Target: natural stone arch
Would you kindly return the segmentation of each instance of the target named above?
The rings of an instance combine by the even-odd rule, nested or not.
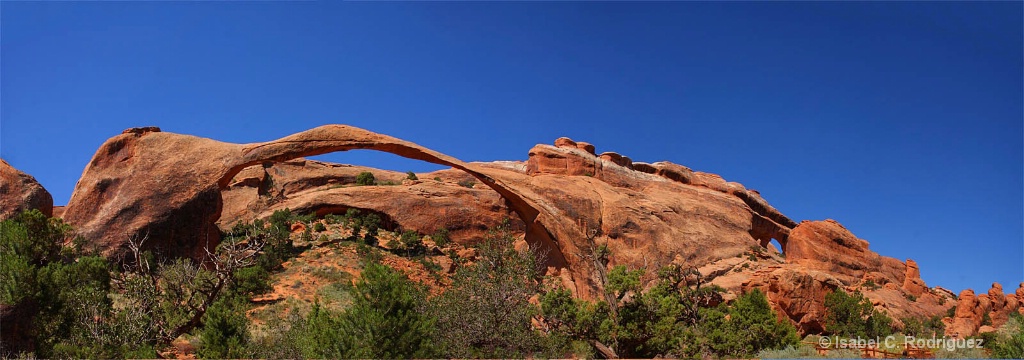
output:
[[[249,144],[234,144],[186,135],[160,132],[157,128],[130,129],[110,139],[99,148],[77,185],[63,217],[107,256],[116,256],[123,251],[127,239],[132,236],[149,236],[151,243],[165,245],[170,253],[197,257],[220,239],[215,223],[219,217],[222,203],[220,192],[245,167],[269,161],[282,161],[295,158],[356,149],[378,150],[405,157],[453,167],[465,171],[499,193],[527,225],[527,241],[546,252],[549,266],[563,268],[568,265],[562,246],[568,245],[574,250],[570,241],[560,245],[544,221],[559,221],[520,189],[492,176],[491,170],[468,164],[447,155],[392,137],[345,125],[325,125],[269,142]]]
[[[218,186],[222,189],[226,188],[233,177],[246,167],[269,161],[282,161],[298,158],[356,149],[375,150],[389,153],[404,157],[452,167],[466,172],[497,192],[508,202],[509,206],[520,218],[526,224],[527,240],[533,246],[538,246],[549,255],[549,265],[563,267],[567,264],[565,257],[556,244],[555,238],[539,218],[540,213],[539,206],[513,186],[504,183],[499,179],[487,174],[488,170],[407,141],[357,128],[343,125],[325,125],[270,142],[247,145],[242,149],[241,163],[232,166],[218,182]]]

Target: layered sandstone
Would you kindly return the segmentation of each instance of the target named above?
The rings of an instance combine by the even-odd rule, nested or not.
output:
[[[564,229],[571,228],[571,221],[563,221],[541,211],[542,206],[534,202],[532,194],[524,194],[517,188],[487,174],[491,170],[462,162],[449,156],[391,137],[344,125],[327,125],[270,142],[251,144],[232,144],[198,137],[161,132],[154,128],[130,129],[103,144],[85,170],[64,213],[64,219],[76,227],[82,235],[109,256],[121,254],[129,238],[147,239],[147,243],[167,254],[200,257],[207,247],[215,245],[219,240],[219,232],[215,224],[220,217],[223,203],[220,192],[231,184],[232,179],[247,167],[259,164],[352,149],[370,149],[449,166],[464,171],[499,193],[525,223],[529,240],[549,253],[549,260],[553,266],[563,267],[567,265],[561,250],[573,250],[572,243],[556,244],[547,224]]]
[[[926,287],[916,263],[880,256],[869,249],[867,243],[833,220],[795,222],[770,205],[758,192],[717,176],[667,162],[640,163],[616,152],[597,153],[594,145],[565,138],[531,148],[526,162],[468,163],[399,139],[344,125],[328,125],[264,143],[234,144],[145,128],[130,130],[105,142],[88,166],[62,216],[109,256],[116,256],[129,238],[147,238],[149,244],[171,255],[199,256],[218,241],[219,233],[236,222],[265,217],[283,208],[323,215],[354,208],[381,214],[386,226],[430,233],[442,227],[452,230],[456,242],[470,243],[482,238],[484,231],[509,217],[523,231],[526,241],[546,254],[549,275],[557,275],[578,297],[593,298],[602,291],[597,271],[587,259],[597,245],[606,245],[612,253],[609,266],[654,269],[675,262],[707,269],[709,279],[736,294],[756,287],[764,290],[775,307],[805,333],[821,331],[824,295],[837,289],[862,290],[878,309],[894,316],[932,316],[954,305],[949,293]],[[453,167],[406,181],[403,173],[307,160],[302,157],[356,149],[369,149]],[[356,174],[368,170],[388,186],[354,186]],[[756,252],[755,260],[741,260],[753,249],[766,249],[773,238],[780,242],[782,254]],[[1003,308],[1021,298],[999,297]]]
[[[452,240],[462,243],[473,243],[482,240],[490,229],[500,225],[507,219],[512,220],[514,229],[526,228],[500,195],[487,187],[467,187],[459,184],[466,184],[474,178],[462,171],[448,170],[417,174],[418,180],[407,180],[407,174],[358,166],[335,164],[301,159],[251,166],[236,175],[227,189],[222,190],[224,205],[218,225],[224,232],[240,221],[246,222],[267,217],[275,211],[287,208],[298,213],[343,214],[350,208],[380,214],[386,229],[413,230],[428,235],[442,228],[447,229]],[[367,186],[356,186],[356,177],[363,172],[372,172],[379,183],[389,185]]]

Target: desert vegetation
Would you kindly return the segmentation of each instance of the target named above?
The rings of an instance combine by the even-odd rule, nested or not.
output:
[[[91,251],[63,221],[32,210],[0,223],[0,300],[6,312],[16,312],[23,324],[18,352],[5,342],[3,356],[103,358],[177,356],[183,342],[202,358],[372,358],[679,357],[684,358],[821,357],[799,338],[795,327],[774,313],[764,293],[755,289],[726,302],[719,287],[706,283],[696,269],[678,265],[649,269],[608,266],[608,247],[594,246],[593,259],[601,266],[603,295],[596,301],[581,300],[543,272],[544,253],[514,244],[518,239],[506,225],[492,230],[483,242],[473,246],[473,258],[459,257],[446,227],[428,235],[401,229],[383,230],[380,215],[355,209],[321,218],[295,214],[285,209],[264,220],[238,224],[200,260],[165,257],[143,237],[131,238],[121,257],[109,259]],[[847,336],[884,336],[894,333],[893,321],[873,308],[861,294],[837,290],[826,296],[826,333]],[[990,345],[984,351],[936,355],[1024,357],[1021,317],[1015,314],[998,332],[986,335]],[[266,300],[267,294],[308,282],[322,282],[310,303],[284,297]],[[942,333],[942,322],[936,319],[901,319],[905,334],[919,337]],[[316,266],[323,263],[351,262],[355,277],[342,268]],[[830,351],[829,357],[859,357],[855,350]],[[444,268],[433,259],[445,255],[452,262]]]

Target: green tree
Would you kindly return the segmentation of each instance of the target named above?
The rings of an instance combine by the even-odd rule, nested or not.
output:
[[[400,237],[401,246],[407,256],[413,256],[421,254],[426,250],[422,241],[420,234],[411,230],[409,230],[402,233]]]
[[[410,180],[418,180],[418,178],[414,172],[412,171],[408,171],[407,174],[407,179]]]
[[[435,245],[442,248],[448,245],[451,241],[449,231],[446,227],[442,227],[437,230],[431,235],[431,239],[434,241]]]
[[[203,318],[203,327],[199,333],[200,343],[198,355],[203,358],[241,358],[252,356],[247,350],[250,337],[248,329],[248,320],[245,314],[247,299],[237,295],[220,297],[206,312]]]
[[[71,238],[71,227],[56,218],[48,218],[37,210],[29,210],[0,223],[0,303],[22,312],[28,321],[23,326],[24,332],[17,335],[23,342],[0,345],[0,355],[8,356],[35,348],[35,355],[42,357],[121,357],[122,351],[134,349],[135,344],[122,345],[111,335],[111,326],[106,320],[112,317],[112,301],[106,296],[110,289],[110,275],[108,262],[102,257],[89,255],[81,249],[81,242]]]
[[[375,185],[376,181],[374,175],[370,172],[362,172],[357,175],[356,180],[356,185],[366,186]]]
[[[434,356],[434,347],[431,340],[434,329],[434,320],[424,312],[425,290],[402,274],[386,266],[371,262],[366,266],[354,289],[354,301],[351,307],[341,314],[334,314],[322,308],[317,304],[304,321],[294,325],[294,340],[304,357],[325,358],[425,358]]]
[[[473,357],[525,357],[539,351],[542,342],[539,333],[532,328],[531,319],[537,312],[536,307],[529,302],[529,298],[538,292],[539,267],[535,251],[518,251],[513,248],[514,237],[506,226],[491,232],[479,248],[480,257],[475,263],[462,267],[453,275],[452,287],[430,301],[431,313],[436,315],[439,332],[435,332],[436,343],[442,347],[441,356],[462,358]]]
[[[714,343],[713,348],[718,356],[729,357],[751,357],[765,349],[782,349],[788,346],[796,346],[799,340],[795,327],[787,321],[779,320],[771,308],[764,294],[759,289],[755,289],[737,298],[727,310],[728,320],[721,324],[720,328],[713,332],[712,338]]]
[[[371,263],[363,271],[361,279],[356,285],[354,291],[354,303],[342,318],[343,328],[351,330],[353,343],[346,357],[371,358],[418,358],[429,357],[433,355],[430,339],[433,332],[434,320],[423,312],[425,293],[421,286],[411,281],[404,275],[386,266]]]
[[[892,334],[892,320],[883,313],[876,311],[869,300],[858,291],[850,295],[841,289],[837,289],[826,296],[825,301],[826,314],[825,321],[825,330],[831,334],[853,337],[866,337],[873,338]]]

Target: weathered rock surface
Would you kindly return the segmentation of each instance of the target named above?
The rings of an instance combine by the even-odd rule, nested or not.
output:
[[[744,290],[759,288],[764,292],[776,310],[795,324],[801,333],[820,333],[824,328],[825,309],[824,305],[825,295],[843,286],[842,282],[826,272],[790,266],[778,266],[754,273],[747,282],[743,284]]]
[[[449,229],[452,240],[462,243],[472,243],[483,239],[488,230],[499,225],[506,219],[513,220],[513,228],[524,230],[525,226],[496,192],[488,188],[468,188],[458,184],[474,178],[463,171],[447,170],[417,174],[418,180],[406,180],[408,174],[356,166],[334,164],[302,159],[297,159],[274,164],[250,166],[236,175],[229,187],[222,191],[224,206],[218,226],[225,231],[237,222],[267,217],[275,211],[287,208],[300,213],[314,212],[321,216],[331,213],[342,214],[350,208],[370,211],[381,214],[387,229],[399,228],[429,234],[443,228]],[[371,171],[379,183],[391,183],[397,185],[356,186],[355,181],[357,174]]]
[[[110,257],[122,253],[129,237],[146,238],[150,246],[159,248],[167,254],[200,257],[206,247],[215,245],[219,240],[219,232],[215,224],[220,217],[223,203],[220,194],[243,169],[269,161],[283,161],[299,157],[355,149],[373,149],[411,158],[450,166],[465,171],[498,192],[526,224],[528,239],[547,251],[552,266],[563,267],[567,265],[562,250],[575,250],[571,242],[557,245],[545,223],[553,224],[556,229],[569,229],[572,222],[553,218],[527,195],[485,173],[493,170],[464,163],[452,157],[391,137],[344,125],[326,125],[270,142],[253,144],[232,144],[198,137],[161,132],[153,128],[130,129],[103,144],[85,170],[64,213],[64,219],[75,227],[87,239]]]
[[[1007,295],[1003,293],[1002,285],[998,283],[993,283],[990,289],[985,293],[978,295],[971,289],[965,289],[959,295],[954,316],[942,319],[946,325],[945,335],[950,336],[957,336],[961,338],[975,335],[979,333],[992,331],[1007,322],[1010,313],[1024,311],[1021,306],[1020,300],[1024,294],[1024,282],[1022,282],[1013,294]],[[988,322],[984,321],[987,314]]]
[[[803,221],[791,231],[787,242],[782,242],[788,262],[831,273],[844,279],[847,284],[867,276],[882,281],[874,281],[880,285],[891,283],[903,286],[907,269],[907,265],[896,259],[882,256],[869,250],[867,241],[858,238],[836,221],[829,219],[822,221]]]
[[[402,140],[343,125],[327,125],[266,143],[234,144],[145,128],[130,130],[105,142],[87,168],[62,216],[111,257],[119,253],[130,236],[148,237],[151,245],[174,255],[201,256],[205,247],[216,244],[221,229],[286,208],[327,214],[354,208],[381,213],[388,226],[429,233],[446,226],[458,242],[472,242],[482,237],[484,230],[510,217],[524,232],[526,241],[547,254],[549,274],[557,276],[578,296],[591,299],[601,292],[593,264],[583,259],[592,251],[588,236],[597,245],[607,245],[613,255],[609,264],[652,269],[675,262],[690,263],[712,273],[713,282],[735,293],[761,287],[775,307],[805,333],[822,329],[824,295],[839,288],[863,290],[879,309],[895,316],[932,316],[952,306],[951,294],[925,286],[916,263],[881,256],[869,250],[867,243],[833,220],[795,222],[767,203],[758,192],[719,177],[667,162],[635,162],[621,154],[605,152],[597,156],[593,145],[561,137],[552,145],[533,146],[526,162],[467,163]],[[302,157],[354,149],[371,149],[453,167],[406,180],[403,173],[307,160]],[[771,239],[778,240],[786,257],[767,251],[756,260],[736,260],[752,249],[768,247]],[[371,170],[379,181],[392,182],[392,186],[353,186],[356,174]],[[998,302],[1005,308],[1021,299],[1019,295]],[[878,288],[863,289],[872,281]]]
[[[38,183],[35,178],[14,168],[4,160],[0,158],[0,220],[8,218],[25,210],[36,209],[50,217],[53,212],[53,200],[49,192]]]
[[[924,282],[920,277],[920,271],[916,262],[910,259],[907,259],[906,264],[906,268],[907,268],[904,282],[902,288],[908,293],[914,296],[920,296],[925,293],[928,289]]]

